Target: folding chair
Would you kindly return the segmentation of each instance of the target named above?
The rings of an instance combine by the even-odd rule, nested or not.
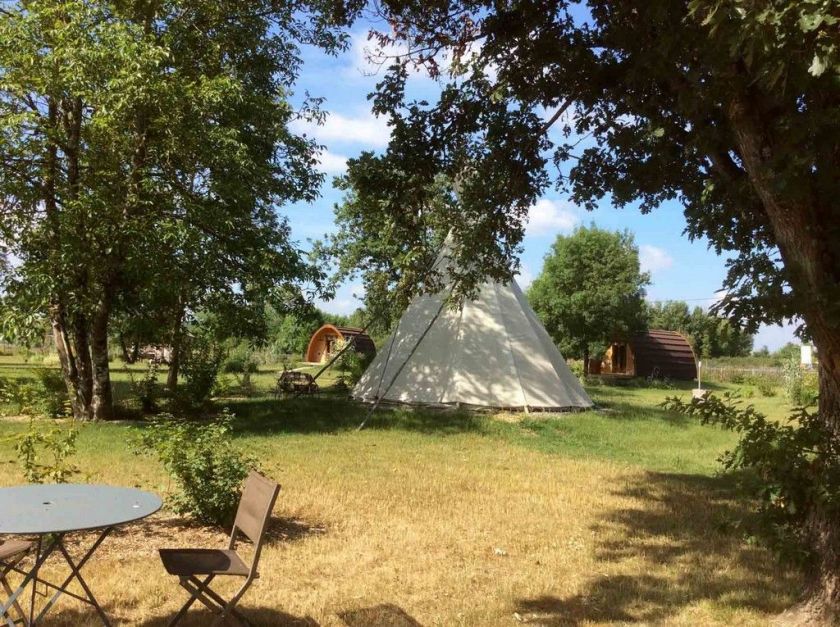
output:
[[[7,576],[27,554],[33,545],[31,542],[20,540],[11,540],[0,544],[0,586],[10,600],[15,594],[7,580]],[[13,625],[20,621],[25,625],[29,624],[26,614],[16,599],[12,605],[20,617],[19,619],[13,620],[8,612],[2,612],[2,608],[4,604],[0,601],[0,621]]]
[[[279,485],[253,470],[246,479],[227,550],[207,549],[160,549],[159,553],[164,566],[168,573],[179,577],[179,584],[190,593],[190,598],[169,623],[170,627],[181,620],[195,601],[200,601],[218,615],[212,625],[218,625],[231,619],[239,623],[250,624],[236,608],[238,602],[258,576],[257,567],[268,522],[280,489]],[[218,576],[233,576],[244,577],[245,581],[237,593],[228,602],[208,586]],[[255,545],[251,564],[247,565],[235,550],[238,533],[245,535]]]

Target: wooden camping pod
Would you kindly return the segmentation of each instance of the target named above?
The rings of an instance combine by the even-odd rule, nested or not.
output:
[[[358,353],[375,355],[376,349],[371,338],[359,328],[337,326],[330,324],[324,324],[311,337],[305,356],[307,362],[318,363],[323,363],[329,360],[339,349],[340,343],[353,340],[353,347]]]
[[[686,338],[678,332],[654,329],[632,336],[628,341],[614,342],[607,350],[601,362],[590,370],[595,373],[645,377],[653,376],[681,380],[691,380],[697,377],[696,357],[691,346]]]

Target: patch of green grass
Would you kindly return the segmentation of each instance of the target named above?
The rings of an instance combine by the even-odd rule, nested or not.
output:
[[[596,459],[663,472],[713,474],[718,468],[717,457],[736,443],[736,436],[715,427],[703,426],[689,419],[663,410],[660,405],[668,395],[689,395],[693,382],[681,382],[662,387],[650,387],[639,381],[615,385],[594,380],[587,388],[599,410],[560,414],[533,414],[502,421],[489,414],[404,408],[380,408],[367,420],[366,429],[376,433],[420,434],[424,436],[470,435],[553,455],[582,459]],[[317,397],[273,398],[272,391],[280,368],[264,367],[253,376],[255,396],[218,399],[217,406],[229,406],[237,416],[236,428],[239,437],[257,442],[267,438],[347,433],[356,430],[367,416],[369,407],[351,401],[331,388],[339,374],[334,370],[327,371],[319,380],[323,390]],[[96,451],[111,451],[118,459],[128,453],[126,424],[86,426],[79,440],[80,456]],[[112,373],[116,401],[127,408],[132,396],[131,378],[141,379],[147,367],[144,363],[129,365],[114,363]],[[754,395],[744,400],[772,417],[783,419],[790,408],[781,396],[766,398]],[[40,365],[24,363],[19,356],[2,356],[0,360],[0,377],[31,378],[31,367]],[[711,383],[712,392],[744,391],[744,386]],[[24,429],[24,424],[3,422],[0,426],[0,436]],[[162,385],[167,371],[163,367],[157,376]],[[305,371],[315,374],[319,366],[303,366]],[[122,416],[139,417],[136,412],[122,411]]]

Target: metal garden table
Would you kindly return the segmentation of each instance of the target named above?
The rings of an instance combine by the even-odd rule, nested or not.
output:
[[[99,485],[75,484],[31,485],[0,489],[0,534],[37,537],[34,566],[28,572],[15,567],[18,573],[24,575],[22,582],[2,607],[1,616],[5,616],[8,624],[15,627],[8,614],[4,614],[23,594],[27,585],[33,584],[29,610],[29,625],[37,625],[63,593],[93,606],[104,624],[110,627],[110,622],[82,576],[80,571],[104,540],[114,528],[147,517],[160,509],[162,502],[157,495],[136,489]],[[57,551],[61,555],[72,571],[60,585],[45,581],[37,575],[49,556]],[[92,530],[100,531],[96,540],[78,561],[74,560],[65,546],[64,539],[68,533]],[[35,590],[37,582],[55,591],[45,606],[35,615]],[[66,589],[75,579],[85,595],[77,594]]]

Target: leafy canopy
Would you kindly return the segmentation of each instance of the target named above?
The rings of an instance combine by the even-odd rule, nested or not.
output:
[[[396,167],[405,173],[399,194],[408,199],[442,173],[457,181],[464,214],[476,218],[466,225],[457,224],[458,214],[448,216],[466,235],[463,245],[488,261],[480,266],[514,269],[527,208],[553,185],[583,206],[593,207],[604,199],[618,207],[635,206],[648,213],[666,201],[678,201],[684,208],[690,238],[705,236],[716,251],[731,251],[724,309],[751,325],[782,320],[817,304],[832,315],[840,313],[840,294],[821,289],[791,297],[791,276],[806,271],[797,260],[781,264],[778,226],[768,212],[768,194],[784,190],[790,200],[809,203],[809,222],[826,230],[824,242],[837,241],[839,235],[836,130],[840,125],[837,84],[840,73],[840,31],[833,3],[822,0],[747,2],[736,0],[655,0],[643,3],[603,0],[500,3],[485,0],[422,2],[415,0],[384,0],[371,8],[391,29],[372,33],[377,42],[401,52],[380,56],[385,73],[373,97],[374,111],[390,117],[392,140],[380,165],[385,176]],[[417,67],[440,80],[441,94],[433,103],[412,98],[405,86]],[[748,165],[745,138],[754,133],[766,147],[769,192],[760,191],[762,174]],[[758,129],[748,129],[737,113],[745,102]],[[403,208],[397,202],[388,212],[395,214]]]
[[[534,281],[528,292],[529,301],[543,322],[549,333],[567,357],[585,357],[602,353],[610,341],[644,329],[646,323],[644,298],[646,285],[650,282],[649,274],[640,271],[638,250],[630,232],[612,232],[593,227],[579,227],[569,236],[559,235],[545,259],[542,272]]]

